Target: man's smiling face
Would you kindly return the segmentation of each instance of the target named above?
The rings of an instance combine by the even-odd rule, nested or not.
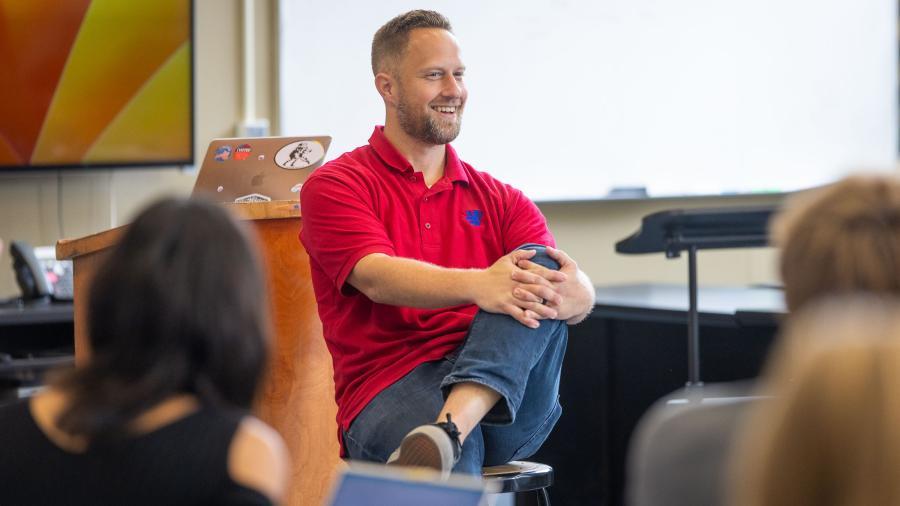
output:
[[[460,132],[461,118],[467,96],[463,78],[465,67],[461,61],[459,48],[454,36],[446,30],[434,28],[420,28],[410,31],[408,45],[396,69],[397,91],[397,116],[401,127],[406,134],[425,143],[438,145],[452,142]]]

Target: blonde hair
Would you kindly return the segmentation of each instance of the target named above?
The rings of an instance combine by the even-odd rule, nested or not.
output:
[[[733,503],[737,506],[799,506],[900,505],[900,306],[894,300],[867,298],[829,300],[821,304],[814,304],[791,319],[767,369],[762,391],[774,397],[759,402],[748,418],[737,444],[732,476]]]
[[[846,178],[832,185],[800,194],[788,200],[784,211],[773,221],[773,243],[781,248],[780,268],[788,309],[795,311],[815,297],[862,291],[866,292],[900,294],[900,178],[886,175],[858,175]]]

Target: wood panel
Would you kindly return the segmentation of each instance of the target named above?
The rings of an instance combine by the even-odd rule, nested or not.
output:
[[[73,301],[74,309],[74,344],[76,365],[82,364],[87,358],[89,353],[87,314],[91,283],[97,270],[108,255],[110,250],[106,247],[75,257],[73,264],[74,272],[74,292],[75,296]]]
[[[221,205],[233,213],[238,219],[251,220],[274,219],[296,217],[300,217],[300,206],[298,201],[283,201],[259,202],[235,203],[225,203]]]
[[[292,455],[292,481],[288,503],[294,505],[320,505],[326,497],[335,471],[342,463],[339,457],[332,361],[324,341],[311,281],[308,257],[298,239],[300,220],[296,219],[255,220],[260,245],[266,245],[262,250],[269,288],[270,303],[272,307],[275,339],[269,376],[262,393],[257,411],[258,415],[282,434]]]
[[[73,240],[65,239],[59,240],[56,245],[56,257],[61,260],[68,259],[76,260],[90,255],[94,253],[108,248],[117,243],[127,228],[127,226],[122,226]]]

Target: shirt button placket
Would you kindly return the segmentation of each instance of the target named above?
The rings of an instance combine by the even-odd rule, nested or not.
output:
[[[420,209],[420,217],[423,228],[422,232],[424,243],[431,243],[433,238],[433,231],[432,233],[433,225],[433,214],[431,213],[430,196],[426,195],[422,197]]]

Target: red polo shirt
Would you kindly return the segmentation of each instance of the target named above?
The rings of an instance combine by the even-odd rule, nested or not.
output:
[[[449,144],[447,150],[444,177],[428,189],[421,174],[387,140],[381,127],[376,127],[367,145],[346,153],[315,171],[301,189],[302,230],[299,236],[309,255],[312,278],[326,342],[333,359],[339,429],[344,430],[374,396],[420,364],[443,357],[460,345],[478,308],[474,304],[438,309],[420,309],[375,303],[345,282],[356,263],[366,255],[377,253],[426,261],[441,266],[459,268],[485,268],[524,243],[555,244],[542,215],[535,205],[519,191],[462,162]]]

